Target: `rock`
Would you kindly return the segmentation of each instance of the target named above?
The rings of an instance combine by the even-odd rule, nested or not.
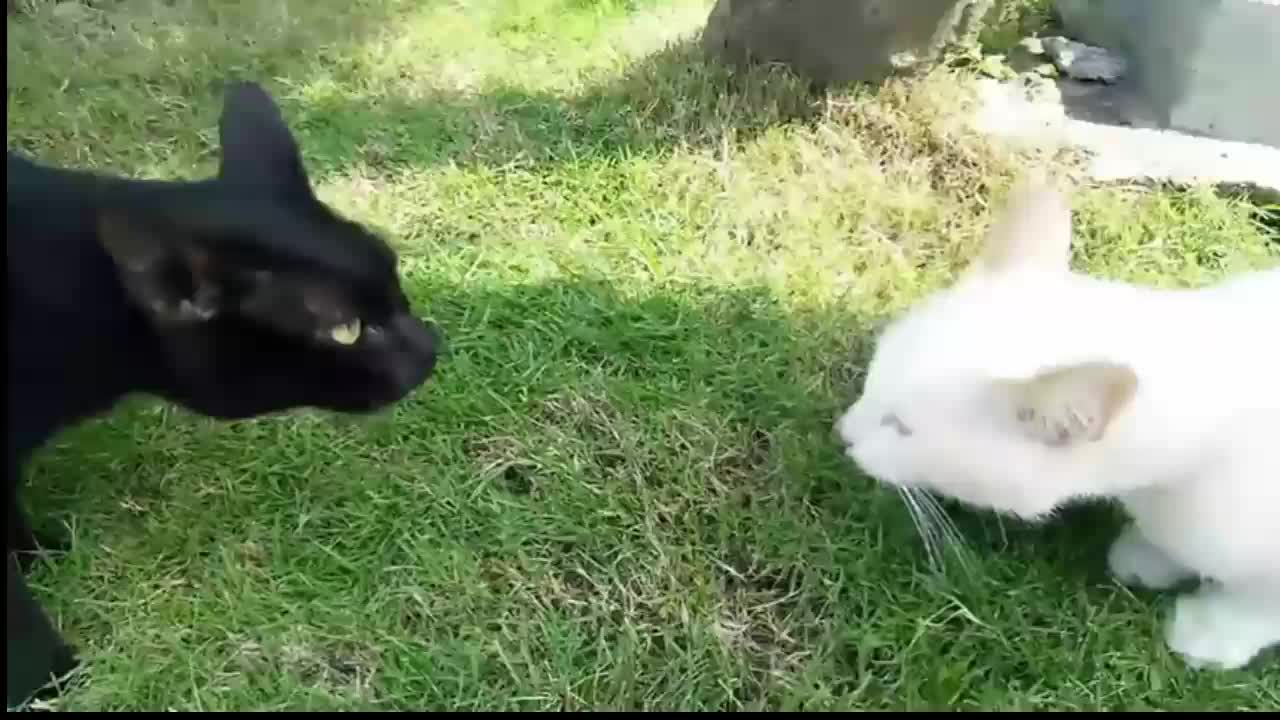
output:
[[[1103,182],[1123,181],[1168,182],[1185,185],[1208,185],[1246,189],[1265,199],[1280,201],[1280,149],[1264,145],[1217,139],[1156,127],[1142,101],[1118,87],[1068,79],[1057,81],[1025,75],[1014,81],[978,80],[979,108],[970,125],[984,134],[1020,145],[1050,150],[1073,147],[1088,156],[1087,173],[1092,179]]]
[[[1073,41],[1063,37],[1046,37],[1041,42],[1043,49],[1059,70],[1068,76],[1080,80],[1096,80],[1112,83],[1121,78],[1127,72],[1127,61],[1122,57],[1105,49]]]
[[[1044,44],[1042,40],[1036,37],[1027,37],[1022,39],[1017,43],[1017,47],[1020,48],[1033,55],[1039,56],[1044,54]]]
[[[703,50],[713,57],[740,68],[755,62],[780,63],[819,86],[838,85],[862,81],[878,81],[897,70],[929,60],[960,31],[966,33],[991,4],[989,0],[773,0],[718,0],[709,16],[702,37]]]
[[[1080,41],[1118,51],[1129,60],[1129,82],[1154,114],[1158,127],[1227,140],[1280,146],[1280,91],[1276,90],[1280,66],[1280,0],[1055,0],[1055,8],[1062,22],[1063,34]]]
[[[1016,73],[1033,72],[1037,74],[1053,76],[1058,74],[1058,69],[1045,55],[1042,41],[1038,38],[1032,37],[1024,38],[1008,52],[1006,60],[1010,68]]]

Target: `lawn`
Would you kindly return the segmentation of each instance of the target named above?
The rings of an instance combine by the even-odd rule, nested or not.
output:
[[[402,254],[405,281],[416,306],[446,331],[450,347],[437,376],[417,394],[372,423],[307,413],[222,425],[141,399],[60,439],[33,466],[31,504],[43,521],[68,527],[74,547],[38,566],[32,582],[88,662],[60,707],[67,710],[1002,709],[1256,709],[1280,705],[1276,663],[1233,673],[1193,673],[1165,649],[1160,633],[1170,597],[1124,589],[1105,575],[1103,554],[1120,521],[1109,507],[1081,507],[1040,528],[949,507],[965,551],[936,568],[901,499],[861,476],[839,453],[830,424],[855,393],[876,325],[945,282],[973,256],[995,199],[1023,167],[1043,161],[984,144],[957,125],[967,71],[954,68],[818,97],[777,69],[735,75],[701,61],[695,38],[710,6],[705,0],[126,1],[59,5],[8,18],[8,145],[47,160],[149,177],[199,177],[214,168],[221,83],[235,77],[262,80],[282,103],[323,199],[387,235]],[[1191,286],[1280,260],[1280,250],[1246,202],[1204,190],[1084,187],[1077,192],[1077,267],[1113,278]]]

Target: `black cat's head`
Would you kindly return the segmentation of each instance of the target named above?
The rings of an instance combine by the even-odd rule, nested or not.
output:
[[[228,90],[220,123],[222,162],[217,178],[184,184],[156,183],[134,188],[98,210],[98,236],[116,266],[129,299],[144,316],[164,353],[164,376],[153,390],[198,412],[221,418],[241,418],[307,406],[341,412],[373,412],[400,400],[432,376],[441,339],[433,327],[414,316],[399,279],[396,254],[367,228],[340,216],[314,196],[294,140],[274,102],[262,88],[250,83],[235,83]]]

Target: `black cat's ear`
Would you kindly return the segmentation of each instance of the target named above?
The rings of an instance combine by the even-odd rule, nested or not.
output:
[[[220,124],[220,140],[222,152],[220,179],[273,197],[310,196],[311,190],[297,145],[277,105],[266,91],[255,82],[234,82],[227,87]]]
[[[98,233],[101,243],[117,267],[123,286],[135,305],[159,325],[169,327],[202,323],[215,317],[219,313],[222,294],[217,278],[215,261],[208,251],[181,237],[138,222],[120,213],[105,213],[98,218]]]

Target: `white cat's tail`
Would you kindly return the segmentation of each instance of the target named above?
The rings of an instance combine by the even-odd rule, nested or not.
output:
[[[984,249],[977,263],[977,271],[989,274],[1029,271],[1062,272],[1069,268],[1072,236],[1072,212],[1064,192],[1048,178],[1044,170],[1034,170],[1027,173],[1015,183],[988,234]]]

